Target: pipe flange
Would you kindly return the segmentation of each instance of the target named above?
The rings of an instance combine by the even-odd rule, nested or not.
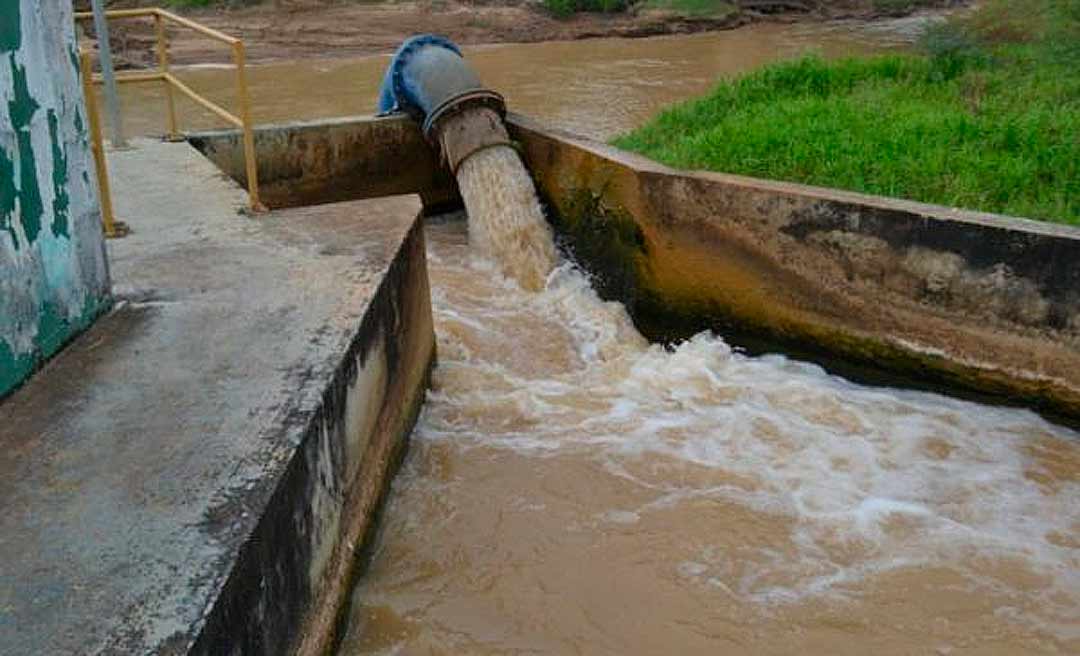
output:
[[[443,120],[472,107],[485,107],[493,110],[499,115],[500,119],[505,118],[506,112],[505,99],[497,92],[487,89],[472,89],[452,96],[446,99],[429,112],[422,125],[422,131],[426,139],[435,145],[438,140],[439,126]]]

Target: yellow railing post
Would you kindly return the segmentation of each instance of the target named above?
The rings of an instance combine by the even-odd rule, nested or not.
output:
[[[118,228],[114,218],[109,180],[101,130],[101,123],[92,76],[92,65],[90,56],[87,51],[80,51],[80,63],[83,91],[84,92],[91,146],[97,176],[103,224],[105,235],[110,238],[115,238],[123,235]]]
[[[173,89],[166,76],[169,72],[168,43],[163,17],[160,13],[154,12],[154,18],[157,41],[157,51],[159,68],[164,84],[167,108],[168,131],[166,137],[169,141],[175,141],[181,139],[178,128]]]
[[[250,202],[250,207],[253,212],[262,212],[266,211],[259,198],[256,156],[248,90],[245,67],[245,52],[243,42],[238,41],[233,44],[234,56],[237,74],[238,97],[245,161],[246,173]]]

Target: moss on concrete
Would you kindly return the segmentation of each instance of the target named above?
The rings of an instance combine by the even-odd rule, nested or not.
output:
[[[601,203],[602,196],[586,190],[579,190],[558,206],[558,213],[551,217],[557,230],[561,235],[560,246],[570,250],[578,261],[594,263],[595,285],[602,296],[611,298],[634,299],[642,287],[641,279],[648,261],[648,253],[644,235],[631,216],[624,211],[606,208]]]

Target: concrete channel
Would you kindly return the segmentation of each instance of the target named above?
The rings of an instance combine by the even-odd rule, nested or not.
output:
[[[1080,286],[1080,231],[1070,227],[867,195],[711,173],[677,171],[595,141],[546,127],[526,117],[510,115],[507,122],[564,244],[592,274],[602,295],[625,303],[642,332],[655,341],[677,339],[709,328],[751,351],[778,350],[825,364],[828,368],[863,381],[907,385],[1027,407],[1072,425],[1080,418]],[[386,193],[419,193],[432,213],[456,202],[456,189],[435,162],[417,126],[405,117],[352,118],[264,127],[256,134],[260,178],[273,205],[285,207],[326,199],[366,198]],[[227,174],[244,182],[238,133],[224,131],[192,135],[191,142]]]
[[[0,492],[13,510],[1,518],[0,652],[9,653],[323,653],[331,643],[356,569],[420,408],[435,354],[422,218],[461,204],[456,188],[413,121],[403,117],[355,117],[259,128],[256,137],[260,179],[270,215],[245,215],[244,162],[239,132],[189,134],[189,143],[141,142],[112,156],[118,213],[135,232],[109,245],[117,307],[0,406]],[[1078,231],[1069,228],[850,193],[706,173],[681,172],[511,114],[508,124],[567,250],[592,273],[603,296],[625,302],[642,333],[659,342],[711,328],[752,350],[785,350],[863,379],[900,381],[1027,406],[1069,423],[1080,418]]]

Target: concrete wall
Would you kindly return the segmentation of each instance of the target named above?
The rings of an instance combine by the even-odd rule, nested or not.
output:
[[[261,199],[271,208],[293,207],[407,193],[420,193],[428,207],[444,204],[461,204],[450,174],[438,165],[437,158],[414,122],[400,117],[347,117],[343,118],[257,128],[255,135]],[[247,184],[242,144],[239,132],[234,129],[190,134],[189,141],[220,168],[245,188]]]
[[[641,332],[658,341],[677,339],[708,328],[750,351],[780,351],[824,364],[831,370],[865,381],[924,387],[1027,406],[1071,422],[1080,421],[1080,231],[1068,227],[852,193],[711,173],[676,171],[646,159],[512,115],[507,120],[553,222],[578,261],[593,272],[601,295],[625,302]],[[331,168],[337,174],[308,176],[305,196],[333,195],[342,188],[338,175],[364,171],[364,185],[351,184],[349,194],[362,198],[388,186],[397,192],[431,190],[448,195],[438,171],[414,169],[435,164],[414,123],[406,118],[356,118],[332,122],[336,143],[353,131],[375,147],[341,152]],[[309,124],[266,129],[259,157],[271,185],[277,184],[274,172],[287,169],[273,161],[296,162],[288,144],[326,130]],[[219,135],[196,140],[200,148],[236,177],[237,137]]]
[[[109,306],[109,285],[101,224],[79,76],[70,3],[33,0],[0,0],[0,227],[0,399],[7,394],[47,358]]]
[[[779,350],[816,361],[853,378],[968,393],[1006,403],[1023,405],[1074,423],[1080,418],[1080,229],[847,192],[719,174],[676,171],[631,154],[515,116],[511,127],[553,220],[581,263],[596,273],[602,295],[624,301],[638,325],[652,340],[676,338],[710,328],[753,351]]]
[[[418,216],[384,275],[353,340],[329,381],[316,410],[305,419],[302,440],[277,484],[255,528],[240,553],[197,639],[186,653],[213,656],[229,654],[325,655],[336,635],[336,623],[347,603],[361,550],[371,546],[377,514],[404,453],[408,438],[420,411],[435,358],[435,343],[422,220]]]

